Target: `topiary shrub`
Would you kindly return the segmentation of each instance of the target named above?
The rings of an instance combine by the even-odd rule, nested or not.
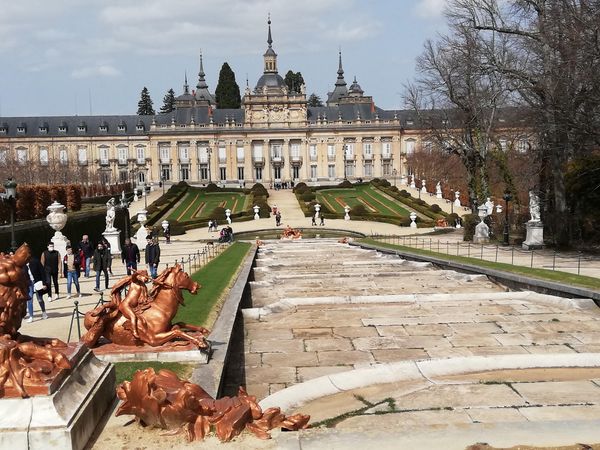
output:
[[[430,207],[431,210],[435,213],[440,213],[442,210],[439,205],[435,204],[432,204]]]
[[[268,197],[268,192],[266,188],[261,183],[257,183],[253,185],[253,186],[250,190],[254,195]]]
[[[222,206],[218,206],[213,209],[213,210],[210,217],[216,219],[220,222],[226,219],[225,211],[225,208],[221,207]]]
[[[205,191],[205,192],[209,193],[218,191],[220,189],[217,185],[213,183],[210,183],[206,186]]]
[[[381,179],[379,183],[379,186],[383,187],[387,187],[386,188],[391,186],[390,182],[386,179]]]
[[[351,217],[360,216],[365,216],[369,214],[369,212],[366,207],[362,204],[358,204],[351,208],[350,215]]]
[[[305,191],[308,187],[305,182],[301,182],[297,184],[296,184],[293,190],[293,192],[297,193],[301,193]]]
[[[305,202],[310,202],[314,200],[315,200],[316,196],[312,191],[308,190],[309,191],[305,191],[301,196],[302,200]]]
[[[404,190],[400,190],[399,193],[400,196],[406,198],[411,197],[411,194],[407,192],[407,191],[403,189]]]
[[[351,188],[353,187],[352,183],[347,180],[345,180],[343,181],[337,185],[337,187],[342,188]]]
[[[455,226],[459,217],[460,216],[456,213],[451,213],[453,214],[448,215],[447,221],[449,226]]]

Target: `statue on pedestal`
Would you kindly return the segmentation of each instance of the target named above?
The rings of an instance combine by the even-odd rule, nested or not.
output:
[[[539,197],[535,191],[529,191],[529,210],[531,217],[530,222],[541,222],[540,201]]]
[[[106,219],[106,227],[105,231],[115,231],[114,222],[116,214],[115,211],[115,202],[114,198],[111,197],[107,203],[106,204],[107,208]]]
[[[541,221],[541,213],[540,200],[538,194],[533,190],[529,192],[529,210],[531,218],[526,224],[526,238],[522,245],[522,249],[529,250],[543,248],[544,244],[543,237],[543,224]]]

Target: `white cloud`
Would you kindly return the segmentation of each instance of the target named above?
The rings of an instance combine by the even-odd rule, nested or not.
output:
[[[437,18],[441,16],[447,3],[447,0],[418,0],[418,2],[415,6],[415,11],[418,16],[428,19],[433,18]]]
[[[78,79],[82,78],[99,77],[113,77],[118,76],[121,74],[119,70],[112,66],[107,64],[103,64],[94,66],[76,69],[71,72],[71,77]]]

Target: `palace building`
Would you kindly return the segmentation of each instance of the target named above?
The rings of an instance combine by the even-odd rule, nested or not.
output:
[[[269,19],[267,49],[264,55],[264,70],[253,90],[246,86],[240,109],[218,109],[205,77],[201,55],[197,87],[191,91],[186,78],[182,94],[176,98],[176,109],[170,113],[151,116],[112,116],[12,117],[0,118],[0,165],[7,165],[9,161],[17,165],[43,167],[53,163],[86,171],[90,177],[103,183],[125,182],[135,180],[139,183],[158,183],[161,179],[171,182],[186,181],[195,185],[213,182],[223,185],[237,185],[291,181],[312,184],[331,184],[346,179],[396,178],[405,181],[408,172],[405,156],[413,152],[422,132],[417,127],[410,111],[390,111],[377,108],[372,97],[365,94],[355,77],[349,88],[345,79],[340,51],[336,81],[324,107],[308,107],[304,85],[290,91],[278,71]]]

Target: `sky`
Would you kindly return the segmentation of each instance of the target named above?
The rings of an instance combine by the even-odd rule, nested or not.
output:
[[[185,72],[192,88],[196,85],[201,50],[209,89],[214,93],[222,64],[227,61],[234,71],[242,94],[248,77],[250,88],[254,87],[263,70],[263,54],[267,47],[267,14],[271,14],[274,49],[277,53],[279,73],[283,76],[289,69],[303,73],[307,95],[314,92],[324,100],[333,87],[337,75],[338,51],[341,47],[346,82],[350,85],[355,75],[365,94],[373,96],[376,105],[385,109],[403,108],[403,84],[415,77],[415,59],[421,52],[425,41],[444,31],[443,8],[447,0],[304,0],[298,3],[287,0],[24,0],[1,0],[3,14],[0,18],[0,117],[18,116],[135,114],[141,90],[147,86],[157,111],[168,88],[173,88],[178,96],[182,91]]]

